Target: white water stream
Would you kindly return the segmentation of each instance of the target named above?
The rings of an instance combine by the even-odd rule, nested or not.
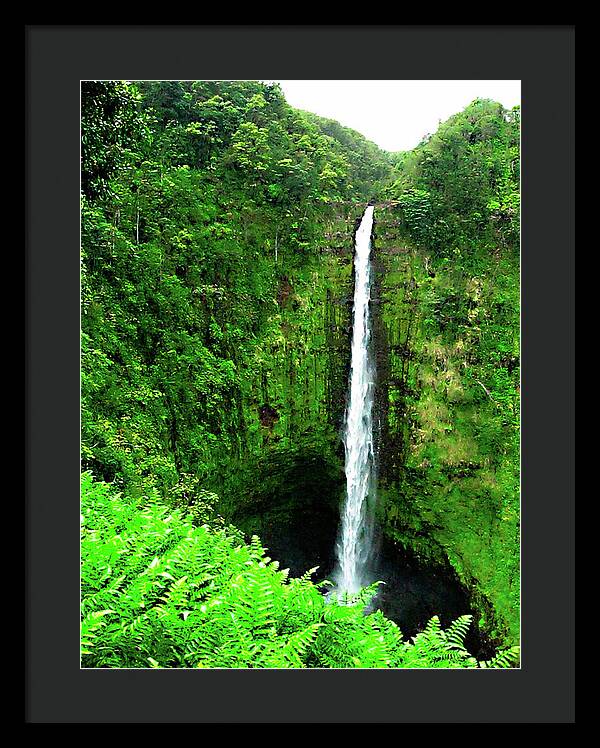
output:
[[[370,349],[371,331],[370,301],[372,277],[370,256],[374,206],[368,206],[356,233],[354,265],[355,279],[349,403],[346,410],[344,435],[345,455],[346,496],[341,519],[341,532],[337,547],[337,568],[335,578],[338,594],[355,593],[368,581],[365,577],[365,570],[372,549],[373,535],[373,523],[372,508],[374,495],[373,409],[374,387],[374,366]]]

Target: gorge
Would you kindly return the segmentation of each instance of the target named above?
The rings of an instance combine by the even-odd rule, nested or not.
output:
[[[252,82],[87,82],[82,93],[82,471],[94,481],[84,497],[117,490],[134,510],[131,522],[160,505],[191,518],[190,539],[206,527],[242,548],[259,541],[269,558],[296,579],[311,569],[315,585],[328,580],[351,594],[370,582],[383,581],[373,604],[409,638],[425,630],[433,615],[446,627],[465,613],[473,616],[466,641],[469,652],[480,660],[519,643],[519,394],[518,111],[508,112],[494,102],[476,101],[409,154],[388,154],[338,123],[291,109],[275,86]],[[85,615],[117,606],[104,595],[101,569],[115,566],[89,563],[94,582],[84,597]],[[331,666],[316,627],[302,663]],[[232,667],[259,656],[249,642]],[[133,656],[122,642],[109,666]],[[184,623],[193,622],[196,608],[188,601]],[[325,627],[326,611],[310,625]],[[198,582],[190,599],[211,582]],[[245,642],[244,632],[236,629],[235,642]],[[248,588],[240,571],[240,595]]]

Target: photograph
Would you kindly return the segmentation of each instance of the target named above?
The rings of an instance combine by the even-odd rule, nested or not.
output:
[[[80,669],[521,669],[528,648],[521,640],[521,80],[81,80],[80,85]]]

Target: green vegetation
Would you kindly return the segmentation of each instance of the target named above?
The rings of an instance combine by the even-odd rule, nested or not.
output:
[[[462,112],[453,116],[439,127],[438,131],[410,153],[395,161],[401,175],[383,191],[394,200],[403,223],[414,241],[438,257],[456,259],[456,252],[461,251],[461,258],[469,259],[470,254],[501,247],[519,250],[520,107],[507,111],[498,103],[487,100],[476,100]]]
[[[221,473],[222,457],[240,457],[262,440],[260,407],[276,407],[286,396],[285,372],[292,370],[294,377],[315,380],[314,372],[303,368],[307,347],[329,347],[323,358],[339,374],[339,348],[321,314],[335,315],[335,279],[318,262],[326,233],[341,223],[351,234],[347,213],[354,208],[338,201],[366,200],[365,185],[351,181],[361,172],[364,153],[323,134],[311,118],[288,107],[277,87],[251,82],[152,83],[139,85],[83,83],[82,318],[83,467],[137,495],[155,486],[164,496],[173,490],[185,493],[188,474],[209,482]],[[322,397],[339,403],[343,397],[330,382],[317,391],[300,395],[315,412]],[[352,264],[333,256],[327,259],[334,274],[338,265],[349,282]],[[288,419],[281,419],[275,431],[293,428],[296,410],[290,409]],[[348,143],[365,139],[346,130]]]
[[[442,125],[434,136],[405,157],[401,176],[386,192],[391,201],[377,227],[376,247],[382,262],[383,325],[389,372],[383,387],[387,392],[387,430],[382,441],[389,446],[383,470],[385,493],[384,519],[389,533],[425,557],[446,556],[478,601],[483,625],[497,641],[519,642],[519,110],[507,112],[494,102],[477,101]]]
[[[335,510],[343,488],[343,453],[339,438],[348,375],[354,223],[369,199],[377,199],[375,254],[381,303],[376,311],[380,404],[384,411],[380,473],[382,526],[388,535],[426,559],[449,561],[469,588],[485,629],[505,648],[519,640],[518,247],[518,115],[490,102],[475,102],[410,154],[386,154],[353,130],[288,106],[278,86],[251,82],[86,82],[82,83],[82,515],[83,664],[87,667],[355,667],[477,666],[461,649],[467,619],[443,634],[434,620],[412,645],[380,613],[362,616],[362,606],[329,605],[311,578],[291,579],[265,559],[259,540],[248,540],[318,506]]]
[[[191,518],[161,503],[156,495],[147,497],[143,506],[112,492],[108,484],[93,482],[89,474],[82,475],[82,666],[87,667],[301,668],[310,667],[347,668],[445,668],[506,667],[517,661],[517,651],[505,651],[492,661],[479,663],[466,652],[463,643],[470,621],[465,615],[444,631],[435,617],[412,642],[404,642],[398,627],[379,612],[364,616],[362,611],[377,586],[366,589],[349,604],[327,603],[320,589],[310,581],[310,570],[301,578],[289,578],[287,570],[280,570],[277,563],[266,556],[256,535],[246,545],[235,530],[194,525]]]

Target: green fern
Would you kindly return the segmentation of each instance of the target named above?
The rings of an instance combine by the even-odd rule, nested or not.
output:
[[[520,647],[515,646],[505,650],[502,650],[489,660],[480,663],[480,667],[484,668],[510,668],[516,666],[520,660]]]
[[[380,612],[368,613],[368,607],[379,586],[377,582],[340,601],[335,594],[323,595],[326,584],[315,585],[311,580],[316,568],[295,579],[266,555],[258,537],[245,544],[231,528],[194,525],[194,517],[162,505],[153,495],[143,508],[87,475],[82,475],[81,572],[82,605],[81,642],[83,667],[158,668],[190,667],[209,668],[434,668],[511,667],[518,661],[518,650],[503,651],[487,662],[479,663],[463,647],[471,618],[463,615],[444,631],[437,616],[410,642],[405,641],[398,626]]]

